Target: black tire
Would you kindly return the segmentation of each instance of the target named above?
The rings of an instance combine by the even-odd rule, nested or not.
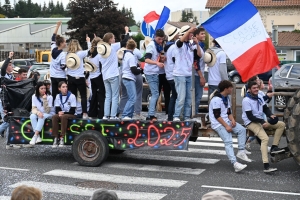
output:
[[[123,154],[121,153],[125,152],[125,150],[111,149],[109,149],[109,153],[112,154]]]
[[[107,157],[109,153],[109,149],[107,140],[102,134],[97,131],[89,130],[88,130],[81,133],[77,136],[75,138],[73,142],[72,148],[72,152],[73,156],[75,159],[80,165],[92,167],[98,166],[107,159]]]
[[[289,149],[293,155],[293,157],[295,161],[299,166],[300,164],[300,89],[298,89],[295,93],[293,97],[289,99],[287,106],[284,113],[284,120],[286,123],[286,135]],[[288,118],[285,117],[289,116],[288,117]]]
[[[275,105],[280,105],[285,106],[287,104],[287,100],[286,96],[275,96]],[[284,111],[285,108],[275,108],[279,111]]]
[[[237,83],[236,84],[241,82],[241,77],[238,75],[234,75],[232,78],[233,82]]]

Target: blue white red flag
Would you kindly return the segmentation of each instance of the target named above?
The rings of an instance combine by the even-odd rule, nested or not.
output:
[[[220,45],[232,62],[241,76],[244,82],[253,76],[270,70],[279,64],[279,60],[272,42],[266,31],[256,7],[248,0],[236,0],[232,1],[202,24],[202,25],[206,30]]]
[[[155,30],[156,27],[160,17],[160,15],[159,15],[154,11],[149,12],[145,17],[144,15],[144,21],[148,24]]]
[[[164,7],[161,14],[156,27],[155,30],[162,29],[165,25],[167,22],[170,16],[170,9],[168,7],[164,6]]]

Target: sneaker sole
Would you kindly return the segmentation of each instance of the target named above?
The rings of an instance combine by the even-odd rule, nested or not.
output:
[[[277,171],[277,167],[276,169],[274,169],[270,171],[268,170],[264,170],[264,173],[269,173],[276,172]]]
[[[253,161],[251,159],[247,160],[242,158],[238,156],[235,156],[242,160],[250,163],[251,162]]]
[[[276,154],[280,154],[285,153],[285,150],[283,149],[279,151],[278,151],[273,152],[275,151],[271,152],[270,153],[272,156]]]
[[[235,169],[235,172],[239,172],[243,170],[247,167],[247,165],[241,169]]]

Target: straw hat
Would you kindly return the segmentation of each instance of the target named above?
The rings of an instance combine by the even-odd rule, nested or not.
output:
[[[111,47],[108,43],[101,41],[97,43],[97,50],[98,54],[99,54],[104,58],[110,57],[109,56],[111,53]]]
[[[87,99],[89,99],[91,94],[90,95],[90,90],[87,86],[86,89]],[[79,90],[77,90],[77,101],[80,102],[81,102],[81,98]]]
[[[118,60],[122,60],[124,55],[124,51],[127,49],[123,47],[117,51],[117,54]]]
[[[141,47],[142,50],[146,50],[146,48],[152,40],[152,38],[151,38],[147,36],[146,36],[144,40],[144,42]]]
[[[203,57],[205,63],[206,63],[208,67],[211,67],[215,65],[216,61],[216,56],[214,52],[210,49],[207,49],[204,55],[204,59]]]
[[[168,40],[169,41],[173,39],[179,32],[180,30],[178,28],[171,26],[173,27],[167,28],[169,29],[165,32],[167,32]]]
[[[13,71],[12,73],[17,74],[20,69],[19,67],[15,67],[14,66]]]
[[[80,59],[77,54],[73,53],[68,53],[66,57],[66,66],[70,69],[74,70],[78,69],[81,63],[80,64]]]
[[[97,71],[97,67],[94,63],[90,61],[88,57],[85,57],[84,60],[84,65],[85,71],[87,71],[93,73]]]
[[[186,26],[183,26],[180,30],[179,34],[182,35],[183,35],[188,31],[189,31],[191,27],[188,25],[184,25]]]
[[[51,79],[50,76],[50,71],[48,71],[44,76],[44,80],[50,80]]]

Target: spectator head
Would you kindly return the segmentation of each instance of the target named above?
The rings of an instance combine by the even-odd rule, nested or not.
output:
[[[96,190],[93,194],[90,200],[118,200],[118,197],[116,193],[112,191],[109,191],[105,189],[98,189],[100,190]]]
[[[91,43],[91,47],[90,52],[93,53],[95,51],[97,51],[97,47],[98,41],[99,43],[102,39],[99,37],[94,37],[94,38]]]
[[[60,81],[58,84],[58,88],[61,93],[65,95],[65,93],[66,95],[68,91],[68,87],[65,81]]]
[[[194,34],[193,32],[194,36],[199,40],[197,41],[205,41],[206,33],[204,28],[200,27],[201,28],[197,28],[194,32]]]
[[[218,86],[220,93],[226,90],[227,89],[228,89],[227,92],[229,94],[231,94],[233,87],[232,83],[231,82],[227,80],[224,80],[220,82]]]
[[[40,73],[37,71],[32,71],[29,76],[29,78],[35,78],[37,81],[40,77]]]
[[[156,42],[157,43],[160,45],[162,45],[165,38],[165,34],[163,30],[161,29],[157,29],[159,30],[156,30],[155,34],[155,38],[154,39]]]
[[[212,41],[215,47],[221,48],[221,47],[218,42],[214,39],[213,41]]]
[[[217,190],[207,193],[206,194],[202,196],[202,200],[234,200],[233,196],[227,193],[220,190]]]
[[[103,41],[109,44],[111,44],[115,43],[115,37],[113,33],[110,32],[106,33],[103,37]]]
[[[18,72],[20,80],[26,80],[27,79],[27,75],[28,71],[26,69],[22,68],[21,69],[20,68]]]
[[[129,39],[131,40],[128,40],[126,44],[126,48],[130,50],[134,50],[136,47],[137,46],[135,41],[133,39]]]
[[[15,76],[19,76],[18,75],[20,68],[18,67],[14,67],[12,72]]]
[[[248,84],[248,91],[253,95],[258,95],[259,87],[258,83],[254,81],[250,82],[248,82],[247,86]]]
[[[56,35],[55,40],[57,48],[58,46],[61,50],[62,49],[66,47],[66,42],[65,38],[59,35]]]
[[[43,96],[46,92],[46,84],[45,86],[44,82],[40,82],[42,81],[38,82],[37,83],[37,84],[35,88],[35,93],[36,97]]]
[[[23,185],[14,189],[14,191],[12,193],[11,200],[41,200],[42,198],[42,194],[41,190],[38,189],[33,187],[30,187]]]
[[[77,39],[73,39],[71,40],[70,41],[70,42],[68,46],[68,53],[75,53],[83,49],[82,48],[80,45],[79,41]]]

